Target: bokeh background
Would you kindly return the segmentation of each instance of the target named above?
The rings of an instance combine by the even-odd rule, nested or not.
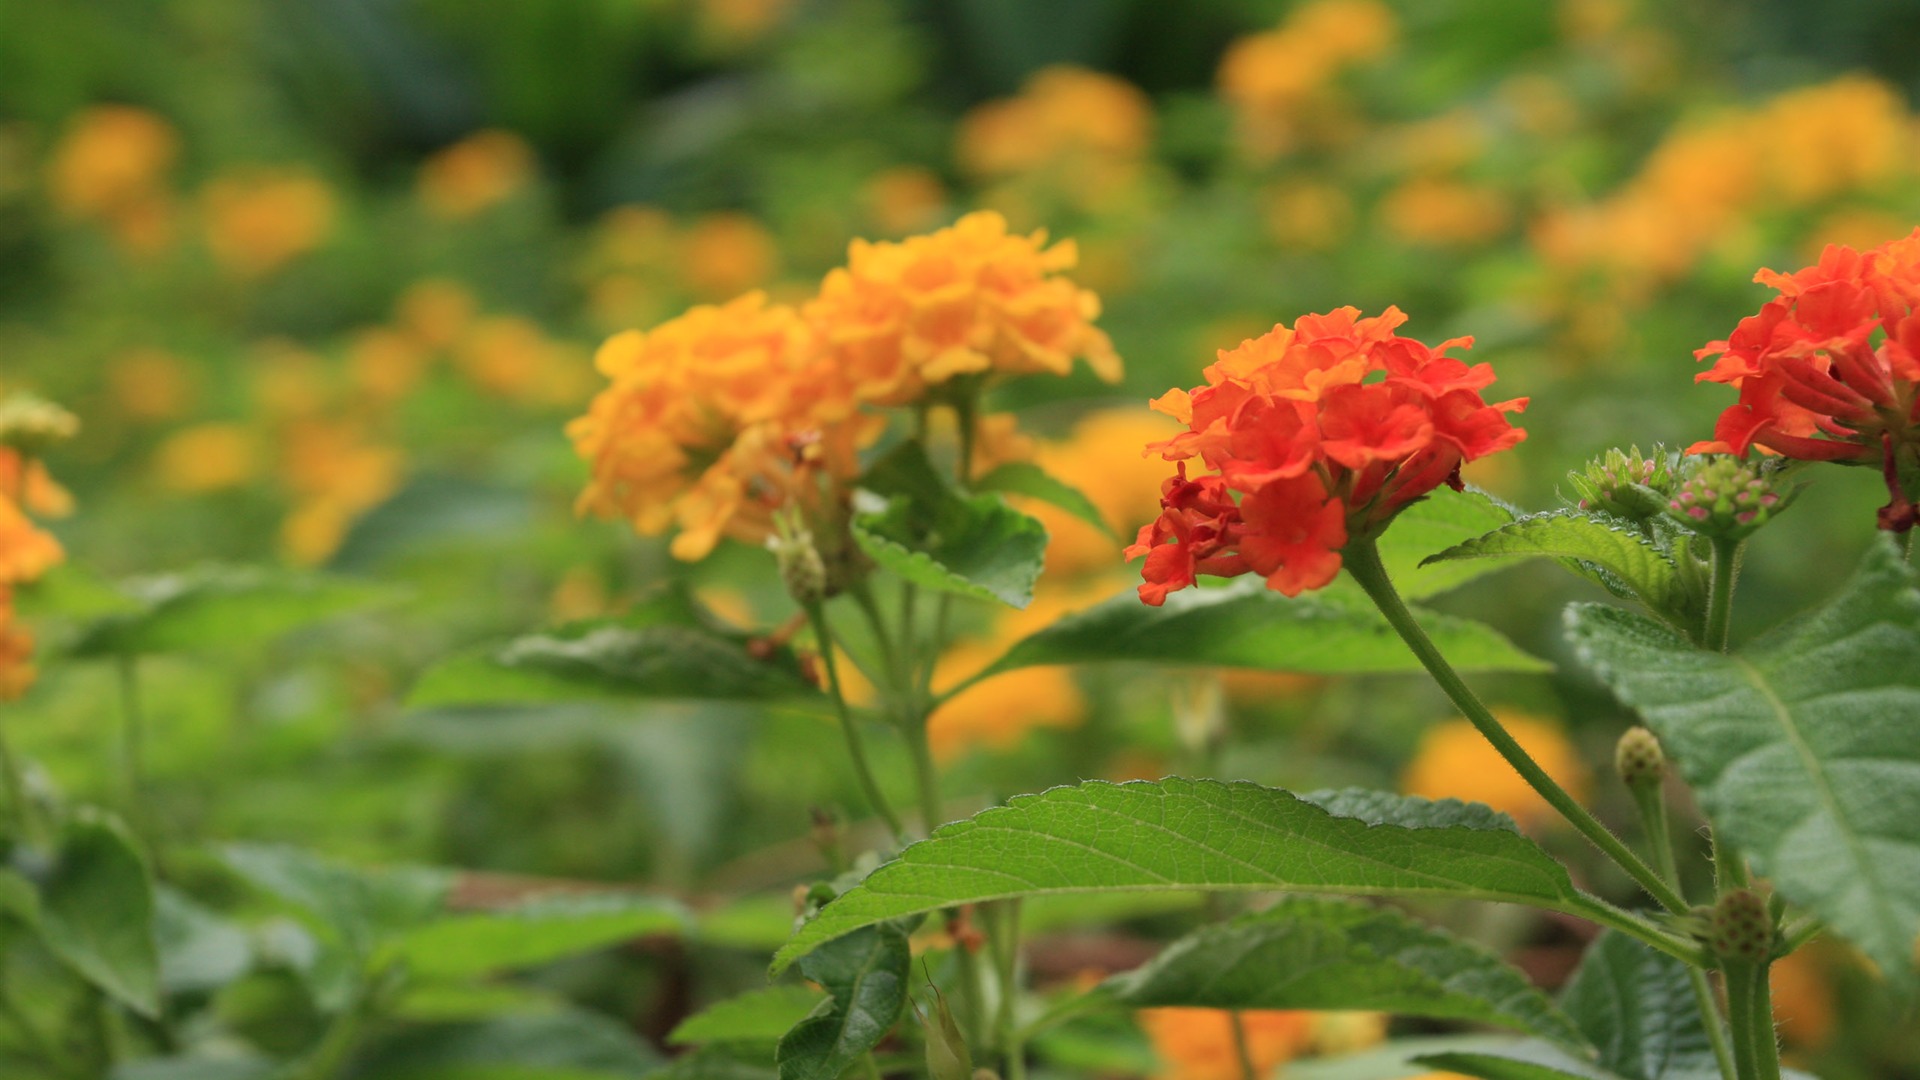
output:
[[[1425,341],[1472,333],[1507,395],[1530,395],[1529,441],[1468,479],[1528,508],[1555,505],[1568,471],[1609,446],[1705,439],[1725,392],[1693,385],[1693,352],[1762,302],[1753,270],[1811,262],[1825,242],[1879,243],[1920,224],[1920,6],[1906,0],[1187,0],[71,0],[0,0],[0,385],[35,389],[79,413],[85,432],[50,461],[76,505],[55,527],[80,571],[102,582],[215,562],[321,568],[394,588],[381,611],[236,653],[151,664],[151,780],[158,827],[176,836],[292,840],[353,860],[430,862],[504,873],[647,882],[715,912],[711,937],[567,967],[550,987],[659,1035],[689,1008],[752,982],[787,923],[786,889],[818,868],[808,808],[862,805],[815,717],[714,708],[473,715],[411,712],[400,704],[415,672],[457,648],[620,607],[675,579],[723,617],[763,629],[792,615],[765,553],[732,546],[695,567],[572,506],[585,474],[561,431],[598,388],[590,353],[603,337],[752,289],[802,298],[858,237],[896,239],[983,207],[1080,245],[1078,280],[1099,293],[1127,378],[1032,380],[999,393],[1042,464],[1087,492],[1125,533],[1152,515],[1159,467],[1137,451],[1158,428],[1145,400],[1195,380],[1215,351],[1306,311],[1399,304]],[[1525,806],[1470,744],[1450,739],[1440,698],[1410,681],[1320,682],[1037,670],[984,683],[938,720],[943,760],[967,806],[1081,777],[1154,776],[1199,765],[1174,718],[1217,690],[1232,734],[1205,765],[1219,774],[1307,788],[1365,782]],[[1740,618],[1759,628],[1835,588],[1871,534],[1875,477],[1836,467],[1751,553]],[[1920,1056],[1887,1032],[1894,1012],[1843,953],[1818,950],[1784,976],[1789,1039],[1829,1076],[1898,1075]],[[49,658],[41,688],[5,718],[52,785],[111,800],[111,672]],[[1568,776],[1625,820],[1625,801],[1597,773],[1624,718],[1566,663],[1562,675],[1492,684]],[[1025,615],[972,612],[952,670],[976,667],[1012,636],[1127,585],[1116,546],[1056,515],[1051,590]],[[1447,601],[1560,662],[1558,608],[1582,588],[1533,565],[1506,571]],[[1183,1052],[1178,1032],[1059,1050],[1059,1068],[1164,1073]],[[1551,981],[1571,957],[1569,931],[1516,919],[1479,926]],[[1107,928],[1123,944],[1166,929],[1136,918]],[[880,746],[882,772],[905,779],[905,754]]]

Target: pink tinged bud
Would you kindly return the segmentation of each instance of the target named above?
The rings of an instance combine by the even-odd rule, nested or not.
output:
[[[1751,524],[1757,516],[1757,511],[1749,510],[1736,515],[1736,519],[1739,524],[1746,525]]]
[[[1705,521],[1711,516],[1711,512],[1707,507],[1701,506],[1695,506],[1690,508],[1687,512],[1689,516],[1698,521]]]
[[[1779,501],[1779,497],[1774,494],[1765,494],[1760,499],[1762,506],[1769,508],[1773,506]]]
[[[1670,511],[1679,512],[1682,510],[1682,505],[1679,499],[1670,500],[1669,507]]]

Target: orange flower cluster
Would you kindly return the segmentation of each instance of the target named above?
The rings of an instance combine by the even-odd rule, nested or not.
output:
[[[1292,148],[1302,127],[1335,80],[1347,69],[1383,56],[1393,45],[1399,29],[1393,12],[1377,0],[1313,0],[1294,9],[1280,28],[1238,39],[1227,49],[1216,75],[1220,95],[1234,108],[1242,146],[1256,159],[1268,160]]]
[[[568,432],[593,472],[581,508],[625,517],[643,534],[680,529],[670,549],[680,559],[702,559],[724,534],[755,543],[769,535],[774,510],[792,504],[816,509],[821,480],[833,487],[857,473],[857,450],[878,434],[885,421],[871,409],[922,402],[955,377],[1067,372],[1083,357],[1105,378],[1118,378],[1119,362],[1104,334],[1093,326],[1098,298],[1057,274],[1075,261],[1071,243],[1046,247],[1044,234],[1011,235],[999,214],[968,215],[950,228],[897,243],[853,243],[848,266],[829,273],[816,297],[797,310],[752,293],[723,305],[698,307],[649,331],[617,334],[602,346],[595,364],[611,382]]]
[[[1689,451],[1746,454],[1754,445],[1799,460],[1878,462],[1884,469],[1892,500],[1880,513],[1881,528],[1904,532],[1920,521],[1920,515],[1902,481],[1904,472],[1920,475],[1920,231],[1864,252],[1841,245],[1828,246],[1817,264],[1788,275],[1764,269],[1754,279],[1781,294],[1740,323],[1729,339],[1713,342],[1696,352],[1697,359],[1719,358],[1696,379],[1734,385],[1740,399],[1720,415],[1713,440],[1694,445]]]
[[[46,512],[63,512],[70,504],[64,492],[51,482],[37,462],[27,460],[18,450],[0,445],[0,701],[13,701],[24,695],[35,679],[33,656],[35,641],[31,631],[18,620],[14,602],[14,589],[36,581],[64,560],[64,550],[55,538],[35,525],[26,512],[27,506]]]
[[[1513,446],[1526,437],[1506,416],[1525,408],[1525,398],[1488,405],[1479,392],[1495,380],[1491,367],[1445,355],[1450,348],[1471,346],[1471,338],[1451,339],[1435,349],[1393,332],[1406,318],[1396,307],[1369,319],[1350,307],[1304,317],[1221,353],[1205,371],[1208,383],[1190,393],[1176,388],[1152,404],[1189,428],[1147,448],[1178,464],[1178,473],[1163,483],[1161,517],[1141,529],[1128,557],[1146,556],[1140,598],[1156,606],[1202,573],[1227,576],[1256,572],[1289,597],[1330,583],[1342,566],[1341,550],[1352,537],[1377,531],[1400,509],[1443,483],[1458,487],[1460,465]],[[1185,462],[1198,457],[1212,474],[1189,479]]]

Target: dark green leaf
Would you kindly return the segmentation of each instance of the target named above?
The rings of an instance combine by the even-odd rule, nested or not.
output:
[[[556,897],[535,901],[505,911],[446,916],[404,932],[386,948],[387,957],[404,962],[409,973],[419,978],[454,979],[535,966],[580,953],[589,952],[651,934],[679,934],[687,928],[690,916],[676,904],[653,897],[609,894]]]
[[[965,495],[955,490],[932,468],[919,444],[908,441],[874,465],[861,483],[866,489],[889,498],[885,511],[857,515],[851,525],[855,541],[874,562],[909,582],[929,589],[1025,607],[1030,601],[1047,545],[1047,531],[1038,521],[1015,510],[994,494]]]
[[[1492,557],[1541,556],[1555,557],[1579,573],[1615,592],[1626,592],[1663,617],[1684,621],[1695,606],[1670,558],[1641,535],[1579,511],[1567,510],[1533,514],[1430,556],[1428,563]]]
[[[1094,526],[1109,537],[1120,538],[1099,510],[1083,493],[1030,462],[1010,462],[996,468],[973,484],[976,491],[1025,496],[1053,505]]]
[[[1599,1065],[1631,1080],[1712,1080],[1719,1072],[1709,1036],[1693,997],[1685,964],[1631,939],[1608,931],[1589,946],[1574,976],[1562,994],[1561,1004],[1588,1041],[1599,1050]]]
[[[1464,1051],[1422,1055],[1413,1059],[1417,1064],[1486,1080],[1625,1080],[1590,1063],[1583,1061],[1547,1044],[1528,1043],[1497,1051]]]
[[[1174,593],[1158,608],[1144,604],[1130,591],[1063,619],[1017,643],[987,670],[992,673],[1039,665],[1114,662],[1219,667],[1320,674],[1397,673],[1423,670],[1401,639],[1364,598],[1337,593],[1308,594],[1292,599],[1267,589],[1260,579],[1246,579],[1221,588],[1196,588]],[[1420,623],[1457,669],[1472,671],[1543,671],[1548,665],[1518,649],[1488,626],[1455,617],[1420,611]]]
[[[157,1016],[160,1008],[158,951],[155,940],[155,905],[152,882],[146,861],[125,826],[105,815],[83,811],[63,829],[54,862],[41,888],[39,929],[47,946],[76,972],[121,1003],[147,1017]]]
[[[363,959],[371,956],[376,946],[432,918],[440,909],[452,879],[446,871],[417,867],[358,869],[288,846],[235,844],[222,851],[226,864],[249,883],[314,918]]]
[[[679,1024],[670,1035],[668,1041],[677,1045],[734,1042],[776,1042],[824,1001],[819,991],[803,986],[782,985],[752,991],[715,1003]]]
[[[1339,815],[1291,793],[1258,785],[1175,778],[1157,782],[1089,783],[1023,796],[964,821],[943,826],[822,909],[775,957],[776,971],[827,941],[873,923],[962,903],[1039,895],[1127,890],[1232,889],[1470,897],[1552,907],[1576,897],[1564,868],[1502,818],[1464,804],[1405,798],[1393,824]]]
[[[1577,1046],[1583,1041],[1570,1020],[1521,974],[1484,949],[1391,911],[1338,900],[1295,898],[1263,911],[1205,928],[1175,942],[1150,964],[1107,981],[1107,991],[1131,1007],[1198,1007],[1232,1009],[1366,1010],[1495,1025]]]
[[[1581,653],[1623,701],[1639,710],[1696,791],[1713,822],[1785,898],[1817,912],[1834,930],[1855,942],[1891,976],[1911,981],[1920,922],[1920,656],[1920,591],[1894,542],[1882,536],[1842,596],[1731,656],[1698,650],[1664,626],[1618,609],[1580,604],[1569,610],[1569,633]]]
[[[831,996],[781,1038],[776,1057],[780,1080],[834,1080],[887,1034],[904,1009],[911,958],[906,930],[893,923],[863,926],[802,959],[802,973],[825,988]]]
[[[138,580],[124,586],[139,606],[133,610],[104,616],[87,625],[69,649],[74,656],[85,657],[201,650],[249,645],[273,639],[299,627],[371,605],[387,594],[367,584],[332,578],[246,568],[209,568],[196,571]]]

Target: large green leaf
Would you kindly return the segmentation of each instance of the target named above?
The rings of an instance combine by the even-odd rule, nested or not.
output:
[[[84,811],[63,828],[55,858],[40,890],[39,928],[45,944],[78,974],[118,1001],[146,1017],[158,1016],[160,1008],[160,969],[155,934],[155,904],[151,877],[145,860],[126,828],[111,816]]]
[[[1417,658],[1365,598],[1330,591],[1291,599],[1266,588],[1263,581],[1253,577],[1224,587],[1187,589],[1170,595],[1162,607],[1149,607],[1129,591],[1085,611],[1067,617],[1016,643],[986,671],[990,674],[1037,665],[1115,662],[1239,668],[1317,674],[1395,673],[1421,671]],[[1486,625],[1455,617],[1420,611],[1419,622],[1457,669],[1474,671],[1543,671],[1548,665],[1523,652]]]
[[[1340,794],[1308,798],[1253,784],[1171,778],[1157,782],[1089,783],[1023,796],[964,821],[945,825],[828,905],[775,955],[776,971],[826,941],[877,922],[957,904],[1016,897],[1121,890],[1225,889],[1469,897],[1552,907],[1577,897],[1565,869],[1486,806],[1388,796],[1353,798]]]
[[[679,1024],[669,1036],[668,1042],[679,1045],[737,1042],[757,1042],[774,1043],[821,1005],[823,998],[819,992],[804,986],[783,985],[762,988],[717,1002]]]
[[[798,662],[789,648],[750,650],[747,636],[711,624],[679,594],[669,594],[645,603],[618,619],[579,622],[452,658],[425,672],[409,694],[408,704],[415,708],[617,700],[639,698],[765,701],[803,699],[818,692],[801,674]]]
[[[596,1014],[575,1009],[546,1013],[500,1017],[483,1021],[414,1026],[378,1040],[356,1057],[355,1080],[606,1080],[646,1076],[659,1065],[659,1058],[624,1025]]]
[[[611,894],[593,894],[540,899],[504,911],[446,916],[404,932],[385,949],[386,957],[404,962],[409,972],[420,978],[453,979],[529,967],[618,944],[647,934],[680,933],[689,927],[689,915],[676,904],[653,897]]]
[[[1787,899],[1810,908],[1896,978],[1911,980],[1920,925],[1920,589],[1891,538],[1881,538],[1841,596],[1732,655],[1701,651],[1662,625],[1615,608],[1580,604],[1569,610],[1569,634],[1581,653],[1623,701],[1639,710],[1694,788],[1715,825]]]
[[[136,580],[124,586],[139,606],[132,610],[106,615],[87,625],[70,647],[71,654],[81,657],[202,650],[249,645],[268,640],[308,624],[371,605],[388,594],[372,585],[335,578],[247,568],[209,568],[186,573]]]
[[[1508,559],[1453,560],[1430,563],[1427,557],[1504,526],[1515,519],[1511,509],[1474,487],[1458,491],[1443,486],[1401,511],[1376,543],[1382,560],[1399,593],[1410,600],[1436,595],[1510,564]]]
[[[1505,1049],[1481,1051],[1450,1051],[1417,1056],[1412,1060],[1419,1065],[1487,1080],[1626,1080],[1617,1075],[1547,1044],[1529,1043]]]
[[[1009,462],[998,467],[972,484],[976,491],[1026,496],[1055,506],[1092,525],[1110,537],[1118,538],[1111,523],[1107,522],[1098,508],[1083,493],[1030,462]]]
[[[1495,1025],[1577,1046],[1583,1042],[1574,1025],[1526,977],[1486,950],[1393,911],[1339,900],[1295,897],[1263,911],[1204,928],[1172,944],[1150,964],[1108,980],[1104,990],[1131,1007],[1199,1007],[1233,1009],[1365,1010]]]
[[[1632,596],[1663,617],[1683,620],[1697,605],[1668,556],[1639,533],[1611,524],[1581,510],[1562,510],[1531,515],[1432,555],[1426,562],[1435,564],[1492,557],[1545,556],[1557,558],[1570,568],[1618,594]]]
[[[824,987],[830,995],[779,1041],[777,1059],[780,1080],[834,1080],[887,1034],[905,1007],[911,957],[906,930],[896,923],[866,925],[803,958],[801,972]]]
[[[1627,937],[1607,931],[1588,948],[1575,975],[1562,994],[1561,1005],[1599,1053],[1599,1064],[1628,1080],[1709,1080],[1720,1075],[1708,1032],[1694,1000],[1685,964]]]
[[[860,548],[877,564],[913,584],[938,591],[1002,602],[1023,609],[1031,600],[1033,586],[1041,569],[1048,537],[1040,522],[1011,508],[997,495],[985,493],[969,495],[956,491],[932,468],[919,444],[908,441],[875,464],[862,481],[862,486],[889,499],[885,511],[856,515],[851,530]]]
[[[452,879],[447,871],[417,867],[374,869],[351,867],[290,846],[234,844],[221,851],[227,865],[249,883],[301,911],[331,931],[361,959],[370,957],[377,946],[431,919],[441,908]]]

